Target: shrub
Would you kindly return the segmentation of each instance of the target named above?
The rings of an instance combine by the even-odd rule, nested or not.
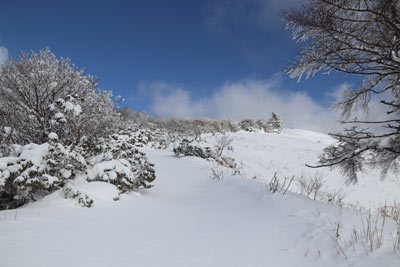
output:
[[[85,150],[83,146],[65,146],[57,141],[53,133],[52,140],[48,143],[38,145],[32,144],[19,147],[14,156],[0,158],[0,209],[15,208],[31,200],[37,200],[50,193],[64,187],[64,196],[77,198],[81,206],[91,206],[90,199],[76,190],[73,192],[66,187],[70,180],[79,178],[89,181],[101,181],[113,184],[123,193],[136,188],[150,188],[155,178],[154,164],[148,161],[146,155],[135,147],[127,136],[115,135],[111,138],[99,140],[96,154],[92,156],[91,151]]]
[[[243,131],[254,132],[256,128],[256,122],[253,120],[249,119],[245,119],[241,121],[240,120],[239,125],[240,129],[245,130]]]
[[[85,174],[87,166],[86,162],[82,155],[74,151],[71,151],[69,147],[65,147],[61,144],[54,141],[40,145],[33,144],[24,146],[20,148],[20,152],[14,157],[10,157],[0,158],[0,193],[8,198],[9,202],[15,200],[19,200],[17,206],[25,203],[30,200],[36,200],[64,186],[67,182],[67,180],[75,178],[77,174]],[[7,204],[7,199],[2,199],[3,206]]]
[[[178,156],[180,155],[200,157],[200,158],[213,160],[219,165],[228,168],[233,169],[233,175],[239,174],[240,170],[233,157],[221,156],[224,149],[229,147],[233,139],[223,136],[217,139],[217,144],[213,150],[205,141],[199,142],[195,140],[191,141],[185,139],[180,142],[178,146],[173,149],[174,153]],[[212,177],[221,177],[218,172],[214,172],[212,169]]]
[[[148,161],[146,155],[134,146],[135,135],[132,136],[120,135],[115,134],[110,138],[104,141],[101,146],[101,153],[90,160],[90,162],[93,166],[89,172],[89,181],[102,181],[111,183],[117,186],[120,191],[123,192],[129,191],[135,188],[151,188],[151,183],[155,178],[154,164]]]
[[[207,158],[213,158],[215,153],[212,151],[211,147],[204,145],[207,143],[203,142],[196,142],[190,141],[187,139],[183,139],[177,147],[173,149],[174,153],[179,156],[179,155],[190,156],[194,156],[206,159]]]
[[[37,54],[33,52],[29,55],[23,53],[17,59],[8,61],[4,66],[0,75],[0,209],[20,206],[30,200],[36,200],[60,188],[64,188],[64,196],[76,198],[82,206],[92,206],[91,200],[77,190],[72,192],[65,187],[69,180],[80,178],[90,181],[103,181],[115,184],[122,193],[137,188],[149,188],[155,177],[154,165],[148,161],[146,155],[137,148],[149,142],[151,130],[136,130],[127,129],[121,134],[116,134],[124,125],[120,120],[120,114],[116,112],[116,105],[112,98],[112,91],[100,91],[94,78],[90,76],[84,76],[82,70],[78,70],[66,59],[59,59],[47,48]],[[15,150],[11,144],[21,144]]]

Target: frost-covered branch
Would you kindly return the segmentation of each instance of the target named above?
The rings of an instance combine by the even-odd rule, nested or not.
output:
[[[364,77],[363,81],[355,88],[348,88],[343,91],[341,100],[333,106],[341,110],[346,119],[345,124],[353,123],[357,125],[369,125],[379,129],[370,130],[354,127],[347,129],[344,133],[332,134],[338,141],[336,145],[328,147],[321,156],[319,163],[316,167],[339,167],[353,182],[357,181],[357,172],[361,171],[367,166],[380,167],[384,176],[388,169],[397,169],[400,155],[400,53],[400,0],[305,0],[301,8],[283,11],[282,15],[286,23],[286,27],[292,31],[294,40],[301,42],[307,42],[294,62],[285,70],[291,77],[296,78],[300,81],[305,74],[307,79],[319,72],[329,73],[333,71]],[[369,120],[349,119],[355,109],[360,109],[368,111],[370,101],[376,95],[381,95],[381,103],[387,108],[381,120]]]

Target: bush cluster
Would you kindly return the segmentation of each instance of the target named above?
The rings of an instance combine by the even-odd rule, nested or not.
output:
[[[0,209],[14,208],[32,200],[37,200],[56,190],[63,189],[64,196],[76,198],[82,206],[91,206],[94,202],[77,190],[73,190],[67,186],[70,181],[80,179],[88,181],[101,181],[111,183],[117,186],[121,193],[137,188],[150,188],[155,176],[154,165],[148,161],[146,155],[137,148],[149,143],[149,139],[145,132],[134,129],[125,129],[111,92],[98,90],[96,79],[89,75],[83,75],[83,70],[78,70],[68,59],[58,58],[47,48],[38,53],[32,52],[28,54],[22,53],[18,58],[7,61],[0,71]]]

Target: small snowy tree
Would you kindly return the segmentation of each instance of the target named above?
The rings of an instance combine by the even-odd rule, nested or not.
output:
[[[225,135],[222,135],[222,136],[216,139],[216,146],[215,144],[216,155],[217,157],[221,157],[223,152],[230,147],[233,141],[233,139],[232,138]]]
[[[282,121],[281,117],[273,112],[272,111],[271,118],[268,120],[267,125],[266,132],[276,133],[280,133],[282,130],[283,121]]]

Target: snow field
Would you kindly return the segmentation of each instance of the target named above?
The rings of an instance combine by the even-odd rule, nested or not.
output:
[[[335,222],[339,221],[350,230],[353,225],[360,226],[359,215],[349,210],[341,209],[337,206],[313,201],[302,196],[290,193],[285,195],[269,193],[265,184],[227,175],[220,181],[211,180],[210,173],[213,163],[198,158],[190,157],[176,158],[171,152],[145,149],[150,159],[155,162],[157,177],[154,188],[121,195],[119,201],[112,200],[118,193],[113,185],[100,182],[91,182],[78,187],[95,201],[92,208],[79,208],[73,200],[63,198],[59,192],[55,192],[44,199],[15,210],[0,211],[0,266],[100,266],[273,266],[399,266],[400,258],[390,251],[390,245],[387,241],[380,250],[366,256],[363,250],[346,250],[347,260],[342,255],[338,255],[335,239]]]
[[[329,194],[339,193],[343,198],[342,202],[344,206],[366,210],[370,209],[374,210],[385,205],[392,205],[400,201],[400,178],[391,172],[382,180],[379,171],[369,170],[359,174],[359,182],[355,185],[346,183],[347,179],[336,169],[323,168],[313,169],[306,167],[305,164],[316,165],[318,160],[318,156],[324,148],[333,143],[334,139],[327,135],[311,131],[294,129],[284,129],[281,134],[239,132],[227,134],[233,138],[232,146],[234,151],[225,150],[224,154],[235,159],[239,166],[243,178],[254,179],[266,183],[270,182],[275,172],[282,185],[285,178],[288,180],[294,176],[294,180],[288,190],[298,193],[302,192],[299,181],[302,177],[306,180],[319,176],[323,179],[323,184],[318,195],[317,200],[327,201]],[[209,134],[202,137],[212,147],[218,136]]]

